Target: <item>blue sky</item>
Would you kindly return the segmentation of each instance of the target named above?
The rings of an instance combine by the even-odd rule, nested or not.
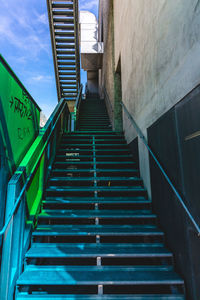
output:
[[[46,4],[46,0],[8,0],[4,1],[1,1],[0,20],[0,52],[27,89],[41,108],[48,118],[57,103],[57,96],[52,54],[49,29]],[[89,10],[98,16],[98,0],[79,0],[79,8],[82,10]],[[83,81],[85,81],[85,76],[82,72]]]

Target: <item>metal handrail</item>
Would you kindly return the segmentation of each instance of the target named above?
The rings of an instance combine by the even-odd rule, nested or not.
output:
[[[80,97],[82,93],[83,86],[81,83],[79,90],[76,100],[75,104],[75,108],[78,110],[79,109],[80,101],[81,97]]]
[[[44,151],[48,144],[50,138],[52,134],[63,111],[66,105],[66,102],[64,98],[62,98],[58,105],[56,107],[54,111],[50,117],[49,120],[45,126],[40,132],[42,132],[42,136],[44,136],[49,129],[50,127],[50,131],[47,138],[46,137],[46,141],[39,155],[31,173],[27,178],[25,184],[24,184],[20,193],[16,200],[15,204],[12,209],[0,232],[0,236],[4,234],[9,224],[19,205],[22,199],[22,197],[26,189],[34,174],[34,170],[35,170],[41,158]],[[56,119],[53,125],[52,127],[53,120],[53,117],[52,117],[59,108],[62,104],[63,106]]]
[[[200,228],[199,226],[191,214],[184,202],[181,196],[173,184],[171,180],[158,160],[149,145],[147,140],[143,134],[142,131],[135,121],[123,102],[121,102],[121,104],[125,112],[130,120],[136,131],[139,136],[148,150],[152,157],[162,173],[173,191],[177,197],[180,203],[184,209],[190,220],[194,226],[198,234],[199,237],[200,235]]]

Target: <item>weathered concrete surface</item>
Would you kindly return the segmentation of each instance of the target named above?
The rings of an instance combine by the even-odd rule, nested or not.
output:
[[[124,1],[118,0],[113,1],[113,12],[112,9],[112,1],[104,0],[100,0],[100,25],[103,20],[104,53],[101,84],[106,87],[112,105],[114,110],[115,87],[114,86],[114,74],[113,67],[115,71],[121,58],[121,73],[122,99],[131,114],[144,132],[153,123],[163,114],[179,101],[200,82],[200,37],[199,33],[200,23],[200,1],[194,0],[147,0],[128,0]],[[130,129],[124,117],[123,126],[128,143],[135,137],[134,130]],[[150,187],[146,181],[146,185],[150,194]],[[143,169],[149,167],[140,165]]]
[[[99,39],[104,42],[104,50],[102,66],[102,71],[99,75],[99,83],[100,95],[103,97],[105,93],[104,88],[106,89],[109,99],[105,98],[106,103],[109,115],[112,123],[112,127],[114,128],[114,48],[113,50],[114,44],[113,19],[112,0],[100,0],[99,5]],[[109,103],[110,100],[110,105]]]
[[[114,44],[114,30],[113,1],[109,0],[100,0],[99,5],[99,39],[104,42],[104,51],[102,67],[101,78],[99,78],[100,90],[100,94],[102,95],[104,94],[108,110],[112,124],[113,129],[117,131],[122,131],[122,121],[121,102],[122,98],[121,91],[121,77],[118,71],[115,66],[114,49],[115,45]],[[119,66],[120,59],[119,58],[117,66]],[[106,93],[104,92],[104,88],[106,89]],[[121,70],[121,63],[120,68]]]
[[[116,0],[112,2],[114,6],[115,65],[116,67],[120,56],[122,63],[122,90],[123,100],[129,110],[134,116],[142,129],[147,128],[165,112],[169,110],[172,106],[180,100],[200,82],[200,37],[199,33],[200,25],[200,1],[194,0],[147,0],[129,0],[123,1],[123,7],[121,0]],[[124,127],[128,141],[132,140],[133,134],[126,131],[126,123],[124,123]]]

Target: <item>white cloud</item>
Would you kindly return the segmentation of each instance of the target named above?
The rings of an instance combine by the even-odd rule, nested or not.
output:
[[[31,77],[29,80],[29,82],[35,81],[36,82],[40,82],[38,81],[43,82],[48,82],[52,80],[53,80],[52,77],[53,76],[45,75],[38,75]]]
[[[38,28],[48,24],[48,20],[46,14],[39,14],[37,13],[36,17],[30,16],[30,13],[27,8],[20,5],[11,5],[11,1],[1,3],[2,8],[0,11],[0,41],[6,41],[9,45],[9,43],[25,53],[26,51],[26,55],[30,57],[36,58],[39,52],[43,51],[50,56],[49,41],[49,37],[46,31],[47,26],[45,26],[44,30],[38,34],[39,32]],[[10,10],[9,4],[14,7]]]
[[[36,13],[38,22],[39,22],[44,25],[48,25],[48,18],[46,13],[39,15]]]
[[[83,10],[87,10],[96,9],[98,6],[98,0],[84,0],[80,1],[80,9]]]

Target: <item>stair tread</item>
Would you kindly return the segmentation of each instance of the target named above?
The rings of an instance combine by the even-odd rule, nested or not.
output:
[[[113,218],[121,217],[126,218],[140,218],[149,217],[154,218],[157,216],[148,210],[57,210],[59,209],[55,210],[50,209],[50,210],[45,209],[39,214],[39,218],[84,218],[82,217],[92,218],[96,217],[103,218],[108,218],[106,217]]]
[[[95,147],[102,146],[123,146],[127,148],[128,148],[127,144],[123,143],[124,144],[118,143],[120,144],[114,144],[110,142],[110,143],[103,144],[99,143],[95,143]],[[62,147],[63,145],[67,145],[69,146],[73,145],[78,146],[76,145],[86,146],[91,145],[92,147],[92,143],[91,142],[89,143],[81,144],[77,142],[78,143],[63,143],[62,141],[61,146]]]
[[[121,285],[125,284],[136,285],[140,284],[141,285],[170,284],[174,284],[181,285],[184,283],[180,276],[175,273],[171,267],[150,266],[146,267],[140,266],[129,267],[115,266],[71,266],[33,266],[31,265],[26,267],[25,271],[21,275],[17,281],[18,285],[77,285],[97,285],[101,284],[106,285],[115,285],[113,284]]]
[[[95,295],[97,294],[91,295],[76,295],[78,294],[70,295],[56,295],[58,294],[50,295],[44,295],[40,294],[38,298],[38,295],[30,295],[32,294],[27,295],[19,293],[16,298],[16,300],[37,299],[41,299],[50,300],[54,299],[55,300],[64,300],[62,299],[69,300],[123,300],[173,300],[185,300],[185,297],[182,295],[160,295],[157,294],[153,295],[129,295],[125,294],[117,295]]]
[[[43,235],[52,236],[76,236],[94,236],[99,235],[110,236],[127,235],[131,236],[140,235],[157,235],[164,236],[163,232],[156,227],[158,226],[148,225],[70,225],[38,225],[34,232],[33,231],[33,236]]]
[[[98,155],[98,154],[94,156],[97,158],[132,158],[132,157],[131,153],[130,155],[122,155],[124,154],[120,155]],[[77,158],[89,158],[93,157],[92,153],[91,155],[76,155],[70,154],[72,155],[57,155],[56,158],[74,158],[72,157]],[[78,150],[77,151],[78,153]]]
[[[47,203],[50,202],[64,202],[81,202],[83,201],[89,203],[104,203],[114,203],[112,202],[121,203],[126,203],[124,202],[131,203],[141,203],[139,202],[147,203],[151,203],[151,201],[142,197],[97,197],[99,198],[93,197],[47,197],[46,200],[42,200]]]
[[[137,169],[131,169],[133,168],[127,169],[102,169],[96,168],[97,172],[121,172],[119,171],[124,172],[139,172],[139,170]],[[94,172],[94,170],[92,169],[74,169],[76,170],[72,169],[73,170],[69,169],[64,169],[60,168],[58,169],[54,168],[53,171],[54,172],[59,172],[57,171],[62,172],[60,171],[67,172]]]
[[[103,257],[161,257],[165,256],[170,257],[173,255],[161,244],[151,244],[153,245],[145,244],[124,244],[120,245],[116,244],[85,244],[81,243],[77,245],[75,244],[65,244],[37,243],[33,243],[30,249],[26,255],[27,258],[36,257],[89,257],[87,256],[94,257],[98,256]]]
[[[46,190],[47,192],[50,191],[56,191],[61,192],[68,191],[92,191],[114,191],[136,191],[143,192],[147,191],[143,188],[137,186],[131,187],[133,186],[112,186],[108,187],[102,186],[91,186],[87,187],[81,186],[77,186],[73,188],[70,186],[54,186],[50,185]]]
[[[54,177],[50,178],[50,181],[82,181],[93,181],[94,179],[94,177],[62,177]],[[96,182],[97,181],[104,180],[112,181],[127,180],[137,181],[141,181],[142,180],[141,178],[132,176],[131,178],[130,176],[124,177],[126,176],[120,177],[104,177],[98,176],[100,177],[95,177]]]
[[[108,161],[102,162],[96,161],[95,164],[98,165],[135,165],[136,163],[132,161],[127,161],[119,162],[115,163],[117,162],[111,162],[113,161],[109,162]],[[92,161],[84,162],[86,161],[81,162],[83,161],[73,161],[65,162],[67,161],[61,162],[57,161],[56,160],[55,165],[64,165],[77,164],[81,165],[94,164],[94,162]]]

